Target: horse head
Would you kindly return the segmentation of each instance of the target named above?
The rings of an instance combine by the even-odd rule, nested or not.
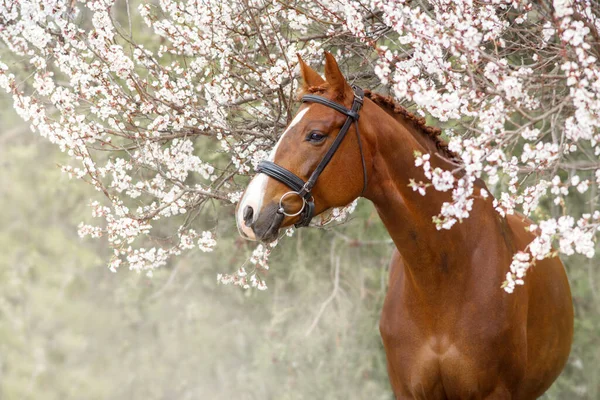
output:
[[[365,124],[364,118],[359,121],[359,111],[362,104],[361,90],[350,86],[342,74],[332,54],[326,53],[325,80],[298,56],[303,83],[300,92],[303,102],[294,118],[281,135],[267,160],[259,165],[258,173],[250,182],[237,207],[236,218],[240,234],[247,239],[268,242],[275,240],[280,229],[293,225],[306,226],[311,218],[333,207],[345,206],[361,195],[366,187],[367,168],[371,155],[358,133]]]

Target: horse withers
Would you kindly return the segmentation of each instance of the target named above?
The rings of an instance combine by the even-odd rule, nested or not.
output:
[[[534,399],[542,395],[558,377],[569,356],[573,332],[573,309],[570,290],[563,264],[557,257],[541,260],[528,273],[526,283],[511,295],[500,289],[515,253],[524,249],[534,236],[525,229],[532,222],[520,215],[500,216],[492,207],[493,197],[476,196],[470,217],[448,230],[437,231],[431,220],[451,194],[433,191],[423,197],[409,187],[410,179],[426,181],[423,171],[414,164],[414,151],[435,154],[430,160],[432,167],[452,171],[457,167],[453,157],[439,137],[439,130],[425,125],[424,120],[413,115],[387,97],[351,87],[346,81],[333,57],[326,52],[325,79],[299,59],[303,82],[303,104],[275,146],[268,160],[261,164],[238,205],[236,217],[240,234],[250,240],[273,241],[281,229],[292,225],[305,226],[312,217],[332,207],[343,207],[361,195],[373,202],[396,247],[391,261],[389,285],[380,320],[380,330],[386,354],[390,382],[397,399]],[[484,188],[483,182],[476,182],[476,193]]]

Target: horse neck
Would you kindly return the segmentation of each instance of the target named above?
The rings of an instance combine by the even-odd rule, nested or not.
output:
[[[373,154],[373,163],[368,190],[364,196],[373,202],[382,220],[402,257],[405,268],[408,268],[415,284],[422,286],[433,286],[439,289],[442,284],[457,284],[456,279],[468,279],[469,258],[476,252],[478,241],[473,235],[477,232],[497,232],[498,218],[491,205],[491,199],[478,201],[469,218],[447,230],[437,230],[431,218],[438,214],[444,201],[451,201],[450,192],[443,193],[429,187],[424,197],[409,186],[410,180],[430,182],[425,176],[422,167],[415,166],[414,152],[432,153],[430,160],[432,169],[438,167],[448,171],[456,166],[440,154],[432,140],[424,135],[410,122],[403,123],[392,117],[370,100],[365,104],[364,116],[368,116],[363,123],[367,131],[366,135]],[[498,240],[490,239],[493,245],[500,244]]]

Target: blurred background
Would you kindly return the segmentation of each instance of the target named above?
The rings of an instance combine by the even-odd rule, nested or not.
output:
[[[378,327],[379,315],[386,288],[387,267],[392,249],[389,239],[370,203],[361,201],[350,222],[326,229],[302,229],[291,238],[285,238],[272,254],[265,293],[216,284],[216,274],[234,272],[247,259],[255,245],[240,240],[235,227],[233,206],[218,206],[207,222],[213,226],[219,217],[219,244],[213,253],[192,252],[156,272],[152,278],[122,269],[112,274],[106,267],[110,253],[102,240],[80,240],[76,224],[89,218],[89,202],[99,194],[81,182],[71,181],[57,168],[67,157],[30,130],[13,112],[9,97],[0,97],[0,264],[0,400],[53,399],[392,399]],[[545,399],[600,399],[600,312],[598,259],[565,258],[574,296],[576,316],[575,340],[570,362]]]

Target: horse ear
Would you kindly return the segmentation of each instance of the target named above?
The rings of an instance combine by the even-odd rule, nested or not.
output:
[[[334,91],[338,96],[343,97],[346,92],[351,89],[340,70],[338,65],[335,59],[331,53],[325,52],[326,63],[325,64],[325,74],[326,80]]]
[[[301,75],[303,79],[303,88],[305,89],[312,86],[319,86],[325,83],[325,81],[320,75],[304,62],[299,53],[297,55],[300,67]]]

